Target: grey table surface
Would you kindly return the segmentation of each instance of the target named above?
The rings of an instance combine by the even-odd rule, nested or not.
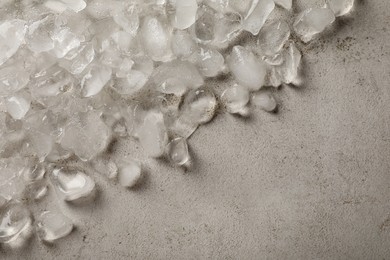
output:
[[[245,120],[225,114],[217,116],[213,122],[200,128],[189,141],[194,161],[194,169],[187,173],[155,160],[146,160],[147,177],[136,190],[127,190],[102,178],[96,178],[99,194],[95,202],[85,206],[74,206],[48,200],[39,208],[52,209],[59,208],[75,221],[77,227],[72,234],[51,246],[43,244],[34,238],[23,248],[12,250],[1,248],[0,259],[244,259],[390,259],[390,13],[390,0],[356,0],[356,9],[351,17],[338,20],[336,29],[304,48],[304,85],[299,88],[284,87],[276,93],[280,104],[279,114],[270,114],[255,110],[252,116]],[[144,156],[136,143],[118,143],[115,150],[119,155]],[[304,1],[307,6],[321,1]]]

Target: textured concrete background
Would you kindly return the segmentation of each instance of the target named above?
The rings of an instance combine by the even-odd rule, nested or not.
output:
[[[184,173],[163,163],[151,160],[146,163],[147,177],[138,189],[131,191],[97,177],[100,194],[94,204],[81,207],[47,201],[36,207],[40,210],[60,208],[76,222],[77,228],[72,234],[53,246],[47,246],[34,239],[22,250],[0,250],[0,258],[15,259],[215,259],[390,259],[390,33],[390,0],[358,0],[353,17],[339,20],[334,31],[309,46],[304,47],[305,83],[301,88],[282,87],[277,96],[281,103],[279,114],[273,115],[257,111],[250,119],[244,120],[227,115],[219,115],[212,123],[201,128],[189,141],[196,165],[192,172]],[[142,158],[143,154],[135,143],[116,147],[118,154]]]

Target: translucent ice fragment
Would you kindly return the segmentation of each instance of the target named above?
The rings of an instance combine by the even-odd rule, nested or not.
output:
[[[3,21],[0,25],[0,66],[4,63],[11,57],[15,54],[24,41],[24,37],[26,32],[27,27],[25,26],[26,22],[18,19],[13,19],[15,20],[11,20]]]
[[[48,15],[40,20],[34,22],[29,26],[28,31],[26,35],[26,39],[29,49],[34,52],[39,53],[49,51],[54,48],[54,41],[51,37],[51,33],[54,29],[55,24],[54,19],[52,15]]]
[[[181,96],[184,95],[187,90],[187,88],[186,84],[182,81],[176,78],[169,78],[159,86],[157,90],[165,94],[173,94],[177,96]]]
[[[274,0],[275,3],[280,6],[288,10],[290,10],[292,7],[292,0]],[[335,0],[337,1],[339,0]]]
[[[71,51],[61,60],[60,59],[59,65],[67,70],[71,73],[74,74],[78,74],[82,73],[87,66],[91,63],[95,56],[95,52],[92,44],[91,43],[87,43],[82,45],[75,49]]]
[[[86,5],[85,1],[81,0],[46,0],[45,4],[44,5],[48,8],[56,12],[61,13],[67,10],[68,9],[73,11],[77,13],[84,9],[86,6]]]
[[[117,165],[114,161],[109,158],[105,157],[99,157],[95,159],[91,162],[91,163],[94,169],[98,172],[102,174],[108,178],[108,179],[112,179],[116,177],[118,173],[118,169]]]
[[[130,70],[127,74],[125,78],[119,79],[116,80],[114,85],[113,86],[114,89],[119,93],[123,95],[130,95],[134,94],[142,88],[146,83],[149,77],[142,72],[137,70]]]
[[[241,46],[235,46],[232,51],[230,55],[227,59],[227,63],[236,81],[243,86],[248,87],[250,91],[255,91],[260,89],[264,85],[266,72],[266,67],[262,60],[257,59],[253,53]]]
[[[151,157],[157,158],[163,155],[165,147],[168,142],[168,137],[165,125],[164,124],[164,118],[162,113],[154,111],[149,111],[145,116],[142,124],[139,130],[138,136],[140,143],[147,154]]]
[[[297,34],[301,37],[302,41],[307,42],[313,39],[314,36],[320,33],[325,30],[325,28],[331,24],[335,21],[335,16],[332,10],[328,8],[309,8],[301,13],[298,17],[294,23],[294,29]]]
[[[21,63],[15,63],[11,65],[6,67],[0,68],[0,96],[8,96],[25,87],[29,81],[29,74],[26,70]]]
[[[173,33],[172,37],[172,41],[171,46],[172,44],[172,50],[176,57],[181,58],[187,58],[193,54],[197,49],[197,45],[196,44],[192,39],[190,35],[185,31],[181,30],[177,30]]]
[[[48,189],[48,185],[43,181],[35,181],[26,185],[24,192],[24,200],[39,200],[43,198],[47,193]]]
[[[114,8],[112,12],[114,21],[120,26],[127,32],[133,35],[135,35],[136,34],[139,27],[139,18],[137,6],[135,4],[131,4],[128,6],[126,6],[122,8]]]
[[[73,229],[73,225],[72,221],[61,213],[57,212],[46,211],[41,214],[38,220],[37,225],[37,231],[39,238],[43,241],[51,243],[58,239],[62,238],[70,234]]]
[[[54,169],[52,173],[51,179],[55,188],[58,192],[61,197],[66,201],[74,201],[91,196],[93,194],[95,187],[95,182],[81,170],[60,168],[61,169]]]
[[[188,163],[190,159],[187,142],[185,138],[178,137],[180,138],[176,138],[169,142],[167,146],[167,154],[169,158],[175,165],[182,166]]]
[[[195,63],[197,66],[201,74],[206,77],[214,77],[221,73],[224,70],[225,66],[224,62],[224,58],[221,53],[216,50],[200,47],[197,52],[192,55],[189,60]]]
[[[59,28],[55,30],[51,36],[54,42],[54,48],[50,51],[58,58],[62,58],[70,51],[80,46],[80,41],[76,35],[68,28],[64,27],[65,28]]]
[[[302,82],[300,82],[299,72],[301,60],[301,53],[297,48],[294,43],[290,43],[290,44],[286,50],[282,53],[284,57],[284,62],[279,68],[278,66],[278,71],[281,77],[283,82],[287,84],[293,84],[298,85]]]
[[[15,95],[6,99],[6,105],[7,111],[12,117],[13,118],[17,120],[23,118],[29,110],[31,101],[21,95]]]
[[[275,7],[275,4],[273,0],[254,0],[250,9],[247,16],[244,18],[243,25],[242,25],[244,30],[248,31],[254,35],[257,35],[267,19]]]
[[[290,30],[288,24],[284,21],[275,21],[263,27],[260,32],[258,40],[258,44],[264,54],[269,56],[274,55],[281,50],[288,39],[290,35]]]
[[[145,51],[149,56],[151,58],[155,61],[162,61],[166,62],[172,58],[172,54],[170,46],[171,45],[170,41],[171,35],[170,37],[170,32],[163,21],[157,17],[148,16],[144,18],[140,29],[139,36],[142,42]]]
[[[250,94],[248,88],[247,88],[237,84],[225,90],[222,95],[221,98],[225,105],[228,112],[234,114],[239,114],[244,116],[247,115],[248,111],[247,105],[250,99]]]
[[[195,23],[197,11],[198,7],[197,0],[168,0],[167,12],[170,14],[171,18],[171,22],[172,26],[178,29],[183,30],[188,28]]]
[[[87,72],[84,76],[81,82],[82,92],[81,90],[81,95],[84,97],[90,97],[98,94],[103,88],[111,78],[112,71],[111,68],[103,66],[92,66]]]
[[[21,233],[30,227],[31,223],[31,216],[29,210],[20,203],[14,202],[10,202],[5,204],[0,210],[0,243],[6,243],[11,242],[17,239]]]
[[[111,137],[111,133],[110,130],[104,123],[101,119],[98,113],[93,111],[86,112],[80,112],[74,115],[74,118],[65,126],[63,134],[61,140],[61,144],[64,148],[73,152],[81,159],[86,161],[91,159],[100,153],[106,148]]]
[[[135,186],[138,182],[140,179],[142,175],[142,171],[140,163],[137,162],[133,160],[130,160],[122,163],[118,170],[118,179],[119,183],[121,186],[130,188]]]
[[[327,0],[327,5],[334,13],[336,17],[345,15],[351,12],[352,9],[354,5],[354,0]]]
[[[29,167],[25,169],[24,174],[24,179],[29,182],[37,181],[42,180],[46,172],[46,171],[45,167],[41,164],[35,164],[33,167]]]
[[[251,102],[256,106],[268,112],[272,112],[276,110],[277,105],[276,101],[270,92],[262,91],[260,91],[253,94]]]

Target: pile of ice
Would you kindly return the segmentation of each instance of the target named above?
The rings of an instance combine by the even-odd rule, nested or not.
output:
[[[299,84],[301,80],[299,76],[301,54],[291,34],[299,37],[304,42],[310,41],[334,22],[335,17],[350,13],[354,0],[328,0],[323,8],[310,8],[297,15],[293,21],[273,18],[273,11],[292,13],[292,0],[89,0],[34,0],[6,1],[0,3],[0,177],[0,243],[11,243],[26,235],[33,225],[42,241],[51,242],[70,233],[73,225],[71,220],[58,211],[46,211],[37,216],[34,225],[28,206],[44,198],[48,189],[55,189],[58,198],[71,202],[84,201],[95,192],[95,182],[85,169],[68,165],[68,161],[78,160],[126,187],[133,187],[142,176],[142,163],[131,159],[116,161],[105,156],[110,141],[131,137],[138,140],[145,154],[154,158],[165,157],[175,165],[187,167],[190,163],[187,140],[199,126],[212,120],[218,107],[224,108],[227,112],[247,117],[251,110],[250,103],[270,113],[276,109],[277,104],[268,87],[278,87],[283,84]],[[225,90],[219,98],[208,83],[209,79],[229,74],[234,78],[235,83]],[[256,40],[256,45],[234,45],[235,39],[244,34],[247,39]]]

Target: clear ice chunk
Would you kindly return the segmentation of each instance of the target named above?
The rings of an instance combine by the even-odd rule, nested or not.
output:
[[[334,13],[336,17],[342,16],[350,13],[353,8],[355,0],[327,0],[327,5]]]
[[[84,97],[90,97],[96,95],[101,91],[111,78],[112,72],[111,68],[103,66],[92,66],[86,73],[82,79],[81,82],[81,95]]]
[[[66,201],[77,201],[84,198],[87,198],[93,195],[95,188],[95,182],[81,170],[75,169],[57,168],[52,171],[51,180],[54,186],[61,197]]]
[[[181,109],[182,117],[184,117],[198,125],[207,123],[212,120],[215,114],[216,110],[218,104],[214,94],[209,88],[204,87],[200,87],[200,88],[192,90],[188,92],[184,99]]]
[[[118,180],[120,185],[124,187],[131,188],[135,186],[139,181],[141,179],[142,173],[141,164],[138,162],[133,160],[129,160],[121,163],[118,169]]]
[[[25,35],[27,29],[25,21],[17,19],[13,19],[15,20],[11,20],[3,21],[0,25],[0,65],[4,64],[4,63],[16,53],[20,46],[24,43],[24,39]]]
[[[328,8],[309,8],[301,13],[295,21],[293,26],[296,33],[301,37],[302,41],[307,42],[313,39],[313,37],[325,30],[325,28],[331,24],[335,21],[335,16],[332,10]]]
[[[22,119],[27,113],[30,109],[30,107],[31,101],[29,100],[25,97],[21,95],[15,95],[6,99],[5,105],[6,103],[7,112],[16,120]]]
[[[0,208],[0,243],[8,243],[16,240],[19,236],[24,231],[30,227],[31,223],[31,215],[28,209],[24,207],[21,203],[15,202],[8,202]]]
[[[167,3],[167,13],[170,14],[171,25],[176,28],[182,30],[183,30],[188,28],[195,23],[197,11],[198,7],[197,0],[168,0]]]
[[[60,212],[44,211],[40,216],[37,223],[37,231],[38,235],[41,240],[49,243],[53,243],[55,241],[68,235],[72,232],[73,228],[73,224],[71,220]]]
[[[275,99],[270,92],[266,91],[260,91],[255,93],[254,93],[251,100],[252,104],[268,112],[273,112],[277,108],[277,104]]]
[[[26,34],[26,40],[28,48],[32,51],[36,53],[46,52],[52,50],[54,47],[54,41],[51,36],[51,32],[54,30],[55,26],[54,15],[48,15],[43,18],[34,22],[28,27],[28,31]]]
[[[164,118],[163,113],[151,110],[147,112],[140,127],[138,134],[138,138],[142,147],[148,156],[155,158],[161,157],[164,153],[165,146],[168,142],[168,137],[166,128],[164,124]]]
[[[126,31],[132,35],[136,34],[139,28],[139,23],[140,23],[139,19],[138,10],[136,5],[134,2],[130,2],[129,6],[118,6],[121,8],[117,8],[113,9],[112,14],[114,21]]]
[[[224,58],[221,53],[216,50],[203,47],[200,47],[197,52],[196,52],[188,59],[192,62],[197,65],[198,68],[200,73],[205,77],[214,77],[218,75],[224,70],[225,66],[224,61],[225,63]]]
[[[234,46],[231,53],[227,59],[227,63],[229,67],[231,72],[238,84],[247,87],[251,91],[255,91],[260,89],[265,83],[266,69],[264,62],[260,60],[250,51],[241,46]]]
[[[251,9],[249,11],[247,15],[244,19],[242,27],[243,27],[243,29],[253,34],[253,35],[257,35],[264,24],[273,10],[274,10],[275,6],[274,0],[254,0],[252,3]]]
[[[54,48],[50,52],[58,58],[63,58],[70,51],[80,46],[80,40],[77,36],[77,35],[72,32],[71,32],[70,28],[65,27],[63,28],[59,28],[55,29],[51,36],[54,42]]]
[[[301,81],[299,73],[300,66],[301,60],[301,53],[293,42],[291,42],[288,47],[283,53],[284,57],[284,62],[279,68],[278,66],[278,71],[281,78],[284,83],[289,84],[300,85]]]
[[[288,24],[284,21],[276,21],[264,26],[260,32],[258,39],[258,44],[264,54],[268,56],[273,56],[279,52],[280,52],[283,47],[290,36],[290,30]]]
[[[90,43],[86,43],[88,44],[83,44],[81,45],[77,48],[71,51],[61,60],[60,59],[59,65],[64,68],[68,71],[73,74],[78,74],[82,73],[93,60],[95,56],[95,52],[92,44]]]
[[[182,166],[187,164],[190,160],[190,156],[189,154],[187,142],[185,138],[179,137],[170,141],[168,145],[167,146],[167,154],[171,162],[178,166]]]
[[[274,0],[275,4],[276,4],[288,10],[291,10],[292,6],[292,0]],[[340,1],[338,0],[337,0],[335,1]]]
[[[171,46],[172,44],[172,50],[175,56],[179,58],[187,58],[193,54],[197,49],[197,45],[196,44],[193,40],[190,35],[187,31],[179,30],[175,30],[172,36],[172,41]]]
[[[0,96],[8,96],[22,89],[26,86],[29,81],[30,76],[26,69],[22,66],[24,65],[20,62],[1,68],[0,69]]]
[[[81,0],[46,0],[44,4],[45,6],[55,12],[61,13],[66,11],[67,10],[71,10],[77,13],[83,10],[86,6],[86,5],[85,1]]]
[[[247,105],[250,99],[250,94],[248,88],[235,84],[234,86],[230,87],[223,92],[221,96],[221,99],[225,106],[228,112],[234,114],[239,114],[244,116],[248,114],[248,109]]]

